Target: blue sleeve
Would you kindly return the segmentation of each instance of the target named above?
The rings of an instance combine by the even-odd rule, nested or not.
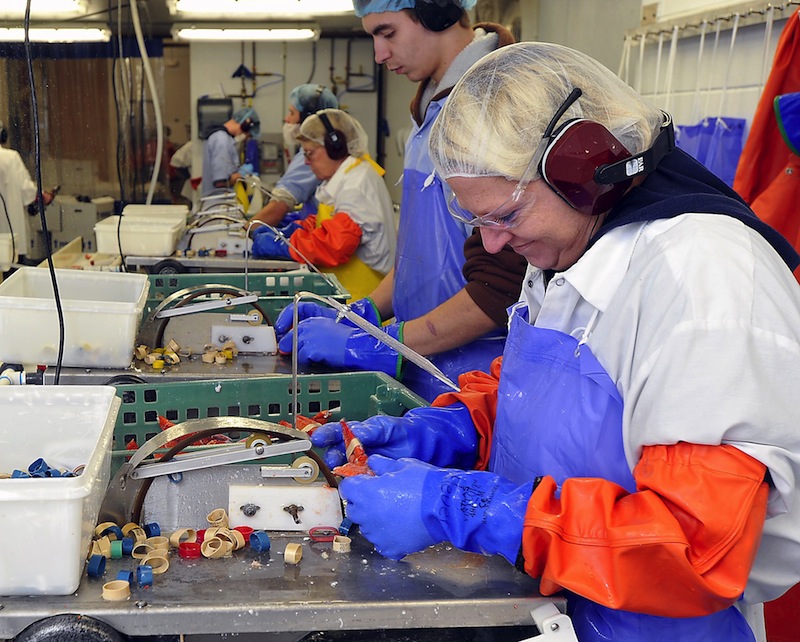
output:
[[[292,159],[286,171],[283,175],[277,182],[275,187],[281,187],[290,192],[298,204],[304,203],[313,197],[317,187],[321,182],[313,173],[310,166],[306,165],[302,149]]]

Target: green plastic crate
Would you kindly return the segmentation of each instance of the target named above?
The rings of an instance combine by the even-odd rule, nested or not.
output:
[[[293,301],[296,292],[305,291],[328,297],[345,304],[350,297],[349,293],[332,274],[321,275],[315,272],[299,271],[288,272],[254,272],[247,275],[247,291],[258,295],[258,304],[273,323],[281,310]],[[245,275],[241,273],[186,273],[169,275],[155,274],[148,275],[150,285],[148,297],[142,316],[146,319],[164,299],[176,292],[186,288],[210,284],[232,286],[245,290]],[[245,311],[249,306],[235,306],[234,312]],[[230,313],[232,309],[226,309],[225,313]],[[197,302],[207,299],[196,299]]]
[[[175,423],[198,418],[238,416],[274,422],[291,420],[292,378],[289,374],[269,377],[142,384],[116,385],[117,394],[122,400],[115,427],[112,455],[112,475],[131,453],[124,447],[133,438],[140,446],[161,431],[158,422],[159,414]],[[298,375],[298,413],[310,417],[323,410],[333,410],[330,422],[342,419],[355,421],[379,414],[401,417],[407,410],[428,405],[426,401],[395,380],[380,372],[355,372],[330,374]]]

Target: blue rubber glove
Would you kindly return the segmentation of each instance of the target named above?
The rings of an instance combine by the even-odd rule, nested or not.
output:
[[[279,258],[292,260],[289,250],[288,245],[271,230],[264,228],[270,233],[261,232],[257,232],[253,238],[251,251],[254,257],[259,258]]]
[[[300,322],[297,329],[298,362],[304,364],[315,363],[346,370],[377,370],[399,379],[401,372],[402,358],[396,351],[364,331],[348,324],[338,323],[332,318],[314,317]],[[403,322],[382,328],[382,330],[401,342]],[[292,352],[292,334],[287,334],[279,344],[279,351],[285,354]]]
[[[298,322],[311,317],[323,317],[333,319],[337,317],[338,313],[334,308],[310,302],[299,302],[298,307]],[[374,302],[367,297],[348,304],[351,310],[374,325],[381,326],[381,321],[380,315]],[[281,311],[274,324],[274,329],[279,340],[283,339],[292,328],[294,304],[290,304]],[[290,334],[287,340],[281,341],[280,350],[286,354],[290,354],[292,350],[292,338]],[[354,325],[344,317],[341,322],[354,327]]]
[[[435,408],[427,407],[412,409],[402,417],[378,415],[361,422],[347,422],[354,434],[360,440],[368,455],[376,454],[395,459],[414,458],[436,466],[472,469],[477,459],[478,438],[470,413],[464,404],[457,403],[449,406]],[[325,423],[311,434],[312,444],[318,448],[327,448],[324,457],[326,464],[332,468],[346,462],[341,423]]]
[[[291,222],[287,224],[280,227],[280,231],[284,236],[288,238],[297,230],[303,228],[299,223]]]
[[[238,168],[237,172],[243,176],[246,176],[254,174],[254,169],[253,165],[249,163],[245,163]]]
[[[344,479],[339,486],[340,494],[347,502],[347,516],[360,526],[361,531],[381,555],[395,560],[443,541],[448,541],[461,550],[486,554],[500,554],[514,565],[521,545],[524,518],[528,501],[533,489],[533,481],[517,486],[491,472],[454,470],[437,468],[413,459],[394,460],[376,455],[368,458],[368,464],[376,476],[361,475]]]

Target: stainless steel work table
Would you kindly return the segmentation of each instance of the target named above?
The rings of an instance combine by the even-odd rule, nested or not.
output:
[[[184,560],[171,552],[168,572],[154,577],[152,588],[133,587],[130,601],[112,603],[101,598],[102,584],[116,578],[118,570],[135,570],[136,559],[109,560],[103,578],[88,578],[85,573],[77,593],[67,596],[0,597],[0,637],[12,638],[33,622],[62,613],[75,613],[100,619],[126,635],[203,634],[378,630],[424,628],[533,626],[530,610],[552,601],[563,611],[564,601],[562,597],[544,598],[538,592],[538,582],[516,570],[502,558],[463,553],[444,543],[396,562],[382,557],[361,537],[354,534],[351,553],[334,553],[330,543],[315,543],[299,534],[271,534],[271,550],[260,554],[247,547],[233,553],[232,558]],[[284,562],[283,552],[288,542],[302,543],[303,556],[296,566]]]

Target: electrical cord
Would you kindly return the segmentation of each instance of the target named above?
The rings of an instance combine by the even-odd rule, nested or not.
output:
[[[30,22],[31,0],[26,0],[26,6],[24,20],[24,45],[28,77],[31,95],[31,102],[33,121],[35,160],[35,169],[37,189],[37,204],[41,220],[43,234],[45,239],[47,260],[58,318],[59,330],[59,341],[54,384],[58,386],[63,360],[65,329],[64,316],[56,277],[52,259],[52,250],[49,241],[43,198],[41,167],[41,143],[39,134],[40,130],[38,111],[38,103],[32,61],[32,53],[30,37]]]

